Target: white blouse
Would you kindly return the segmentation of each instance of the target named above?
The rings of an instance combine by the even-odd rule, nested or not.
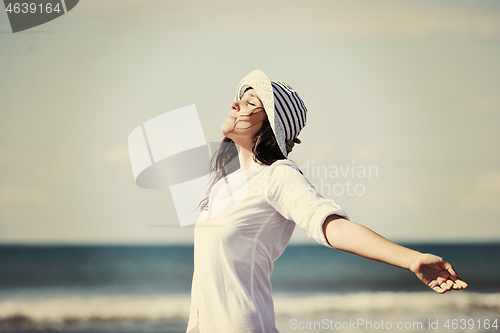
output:
[[[191,294],[191,306],[187,333],[230,333],[278,332],[275,325],[274,308],[271,293],[272,289],[270,277],[273,270],[273,263],[284,251],[291,237],[296,224],[304,230],[311,239],[323,245],[330,247],[323,234],[322,225],[329,215],[336,214],[349,219],[343,209],[332,200],[324,198],[298,170],[296,164],[289,160],[279,160],[269,166],[252,161],[250,167],[245,172],[243,167],[217,182],[212,189],[209,198],[209,209],[203,212],[195,225],[194,248],[194,270]]]

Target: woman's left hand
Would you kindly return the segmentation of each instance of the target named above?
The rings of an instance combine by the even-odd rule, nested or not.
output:
[[[410,267],[410,270],[416,274],[419,279],[436,292],[443,293],[452,289],[456,290],[465,289],[468,287],[467,283],[459,279],[451,264],[439,257],[431,254],[421,254]]]

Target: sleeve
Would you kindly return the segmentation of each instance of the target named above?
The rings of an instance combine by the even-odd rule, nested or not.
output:
[[[334,200],[324,198],[304,176],[293,162],[285,160],[280,160],[272,164],[268,170],[265,195],[268,203],[286,219],[294,221],[299,227],[305,231],[310,238],[320,244],[331,247],[324,236],[323,229],[323,224],[325,220],[329,215],[336,214],[345,218],[350,219],[345,212]]]

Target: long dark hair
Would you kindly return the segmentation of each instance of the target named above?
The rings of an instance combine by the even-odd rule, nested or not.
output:
[[[218,150],[213,155],[211,159],[211,166],[210,173],[213,180],[207,192],[206,198],[199,203],[198,208],[201,205],[200,211],[208,209],[209,199],[209,195],[212,188],[219,180],[234,171],[238,168],[238,154],[235,143],[229,137],[224,137]],[[258,161],[266,165],[271,165],[278,160],[286,159],[278,145],[277,141],[266,114],[265,118],[262,122],[262,127],[255,136],[252,146],[253,159],[256,163]],[[264,108],[258,107],[253,109],[249,116],[259,112],[264,112]]]

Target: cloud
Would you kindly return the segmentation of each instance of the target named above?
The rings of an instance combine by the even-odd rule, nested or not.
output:
[[[98,13],[135,13],[135,20],[142,25],[135,25],[130,21],[131,17],[127,16],[131,27],[145,29],[152,31],[156,30],[170,32],[166,27],[180,34],[218,34],[222,33],[263,32],[272,33],[279,32],[296,36],[332,36],[345,37],[422,38],[438,35],[474,35],[487,38],[494,38],[500,36],[500,8],[481,8],[479,3],[472,9],[461,6],[454,2],[435,1],[423,3],[419,1],[373,1],[369,0],[355,1],[348,0],[330,1],[323,0],[306,2],[293,0],[240,2],[223,0],[217,1],[155,1],[146,3],[132,0],[117,1],[83,2],[79,7],[82,11]]]
[[[500,172],[488,172],[490,173],[485,173],[480,176],[477,182],[477,186],[479,190],[486,191],[500,193]]]
[[[49,201],[49,196],[48,192],[42,189],[36,188],[30,188],[10,186],[11,187],[0,187],[0,201],[3,207],[10,204],[36,204],[40,205],[45,204]]]
[[[500,36],[500,11],[469,10],[455,5],[441,6],[438,2],[425,4],[420,2],[364,1],[329,1],[327,2],[315,2],[311,7],[301,8],[296,5],[293,18],[280,18],[289,22],[295,21],[298,29],[308,31],[313,34],[352,37],[422,38],[437,35],[464,35],[471,34],[489,38]],[[299,19],[305,8],[307,20]]]
[[[486,172],[479,176],[475,185],[475,189],[463,195],[461,202],[462,207],[467,210],[493,210],[498,211],[500,208],[499,204],[500,200],[500,172]]]
[[[108,147],[105,152],[105,159],[107,162],[114,163],[130,163],[130,160],[128,147],[125,143],[121,145],[116,145]]]
[[[416,211],[420,208],[422,204],[420,199],[416,192],[414,191],[404,191],[399,197],[399,201],[402,206],[407,209],[411,211]],[[394,199],[398,200],[398,197]]]
[[[471,100],[469,104],[471,108],[478,111],[493,112],[500,112],[500,94],[495,95],[491,94],[485,94],[475,97],[475,99]]]
[[[465,194],[462,198],[461,203],[461,207],[465,210],[493,210],[498,211],[499,207],[498,203],[500,200],[500,196],[497,194],[490,194],[483,192],[473,192]]]
[[[369,143],[363,143],[355,148],[352,153],[352,159],[356,161],[365,162],[370,162],[376,160],[379,156],[378,150],[377,146]]]

